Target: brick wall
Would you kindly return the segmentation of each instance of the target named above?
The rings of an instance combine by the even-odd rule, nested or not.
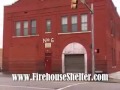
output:
[[[2,49],[0,49],[0,68],[2,65]]]

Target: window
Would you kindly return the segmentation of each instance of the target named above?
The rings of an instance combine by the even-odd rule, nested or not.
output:
[[[68,32],[68,24],[67,26],[68,22],[67,17],[62,17],[62,32],[65,32],[63,33]]]
[[[76,32],[77,30],[77,15],[75,15],[71,17],[72,28],[72,32]]]
[[[21,22],[16,22],[16,36],[20,36],[21,34]]]
[[[111,19],[111,35],[114,37],[116,37],[117,32],[116,31],[116,22],[115,21]]]
[[[24,21],[24,36],[27,36],[28,34],[28,21]]]
[[[111,35],[114,36],[115,35],[115,31],[114,27],[115,25],[113,20],[111,20]]]
[[[32,20],[31,23],[31,35],[36,35],[36,20]]]
[[[47,20],[46,23],[46,32],[51,32],[51,20]]]
[[[87,14],[83,14],[85,15],[81,15],[81,31],[87,31],[88,29],[88,25]]]
[[[119,52],[119,61],[120,59],[120,50]]]
[[[116,66],[116,52],[114,48],[112,48],[112,66]]]

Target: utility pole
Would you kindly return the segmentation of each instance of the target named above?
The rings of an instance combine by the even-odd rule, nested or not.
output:
[[[91,15],[91,34],[92,48],[92,76],[94,76],[95,72],[95,48],[94,35],[94,7],[92,2],[91,7],[91,12],[92,10]]]
[[[92,76],[94,76],[95,72],[95,49],[94,36],[94,7],[93,3],[91,3],[91,7],[87,4],[85,0],[80,0],[81,3],[85,5],[88,10],[90,11],[91,17],[91,42],[92,46],[91,50],[92,56]],[[71,3],[71,8],[73,9],[77,9],[78,5],[78,0],[72,0]]]

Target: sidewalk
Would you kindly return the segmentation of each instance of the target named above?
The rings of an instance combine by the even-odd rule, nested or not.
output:
[[[118,72],[109,74],[109,82],[114,83],[120,83],[120,71]]]

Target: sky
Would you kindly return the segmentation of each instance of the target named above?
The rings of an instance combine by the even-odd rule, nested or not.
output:
[[[3,12],[4,14],[3,10],[5,5],[9,5],[15,2],[16,1],[18,0],[0,0],[0,48],[4,47],[3,46]],[[117,8],[117,10],[120,16],[120,0],[112,0],[114,4]]]

